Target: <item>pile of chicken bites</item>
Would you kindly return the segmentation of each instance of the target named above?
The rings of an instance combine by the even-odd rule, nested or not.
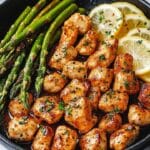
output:
[[[55,71],[46,75],[44,80],[43,89],[47,94],[33,101],[32,93],[28,100],[31,107],[30,111],[24,108],[23,104],[16,100],[11,100],[9,107],[9,112],[11,113],[12,117],[8,125],[8,134],[9,138],[19,141],[27,142],[32,141],[32,150],[75,150],[79,142],[80,149],[85,150],[105,150],[109,149],[122,150],[133,142],[139,135],[141,126],[145,126],[150,124],[150,83],[140,83],[132,70],[133,59],[131,55],[127,54],[122,54],[116,55],[118,41],[115,39],[100,41],[97,33],[92,28],[91,22],[89,17],[78,13],[75,13],[65,22],[62,28],[62,34],[59,42],[48,62],[48,67]],[[137,95],[137,99],[136,103],[129,106],[129,99],[131,95]],[[122,118],[125,114],[123,113],[126,112],[128,121],[124,122]],[[86,56],[85,62],[78,58],[82,56]],[[55,128],[52,127],[57,123]],[[64,121],[59,121],[64,119]]]

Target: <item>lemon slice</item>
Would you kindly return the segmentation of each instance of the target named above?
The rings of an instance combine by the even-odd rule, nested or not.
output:
[[[105,38],[115,37],[120,30],[122,26],[123,22],[123,18],[122,13],[118,10],[120,9],[116,8],[109,4],[104,4],[100,5],[91,10],[90,14],[89,15],[92,21],[93,27],[99,32],[102,37],[102,38],[107,39]]]
[[[133,68],[137,76],[138,75],[143,75],[148,72],[150,72],[150,42],[148,40],[142,39],[144,38],[133,36],[135,37],[129,37],[127,36],[123,38],[119,41],[118,53],[128,53],[132,55],[134,60],[133,63]]]
[[[113,5],[112,6],[116,7],[117,8],[122,12],[124,16],[128,14],[133,14],[144,15],[144,13],[138,8],[134,5],[130,3],[126,2],[115,2],[111,4]]]
[[[142,75],[137,76],[144,81],[146,82],[150,82],[150,72],[146,73]]]
[[[131,30],[130,30],[127,35],[128,36],[139,36],[145,39],[150,41],[150,29],[144,28],[135,28]]]

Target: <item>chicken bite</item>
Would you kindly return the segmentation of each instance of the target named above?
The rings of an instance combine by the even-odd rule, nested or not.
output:
[[[97,128],[95,128],[93,129],[81,137],[80,142],[80,144],[81,150],[107,150],[107,140],[106,133],[103,131]]]
[[[136,94],[139,90],[139,82],[136,78],[135,75],[136,74],[132,71],[123,70],[119,72],[115,75],[115,79],[114,83],[113,88],[114,91],[125,92],[129,94]]]
[[[87,71],[86,62],[72,61],[70,61],[65,64],[64,65],[63,70],[63,74],[69,78],[72,79],[82,79],[86,78],[87,74]]]
[[[110,90],[108,91],[102,95],[99,101],[99,109],[104,111],[105,112],[123,112],[127,109],[129,98],[128,94],[115,91]]]
[[[112,133],[120,128],[122,124],[122,120],[121,115],[120,115],[116,113],[109,113],[105,115],[104,115],[100,121],[98,126],[99,128],[100,129],[110,134],[111,133]]]
[[[62,98],[65,103],[69,103],[70,101],[79,98],[77,97],[85,96],[89,88],[89,83],[86,81],[82,81],[77,79],[73,79],[61,92],[60,97]]]
[[[150,83],[144,83],[141,88],[138,98],[138,99],[145,108],[150,109]]]
[[[10,121],[8,124],[8,134],[9,138],[19,141],[31,141],[34,137],[34,135],[38,128],[40,121],[34,117],[34,118],[30,116],[29,117],[27,116],[24,116],[20,117],[15,117],[11,120]]]
[[[66,106],[65,111],[65,121],[74,127],[78,129],[81,133],[85,133],[89,131],[96,123],[97,121],[97,117],[92,114],[92,108],[89,101],[84,97],[80,97],[75,100],[70,101],[68,105]]]
[[[128,118],[129,122],[137,125],[142,126],[149,125],[150,123],[150,110],[148,110],[137,105],[133,104],[131,105],[130,105],[128,114]]]
[[[106,68],[102,68],[98,66],[98,67],[95,68],[91,70],[90,74],[89,74],[88,78],[91,82],[92,86],[96,87],[95,86],[99,87],[101,92],[106,92],[110,87],[113,77],[113,70],[111,69]]]
[[[139,134],[139,129],[141,129],[137,126],[132,124],[123,124],[121,128],[113,133],[110,137],[110,148],[116,150],[123,150],[128,146],[133,143],[138,136]]]
[[[35,100],[35,102],[32,108],[32,111],[34,114],[35,115],[44,121],[45,121],[50,124],[51,124],[55,123],[59,121],[63,115],[64,111],[63,113],[63,110],[60,110],[59,107],[59,103],[60,101],[58,97],[54,96],[45,96],[41,97]]]
[[[95,51],[98,41],[98,37],[96,32],[92,30],[89,30],[79,42],[77,46],[76,45],[76,50],[78,51],[80,55],[90,55]]]
[[[50,150],[50,147],[52,139],[54,135],[54,133],[51,127],[47,126],[45,126],[41,125],[36,135],[32,144],[32,150]]]
[[[114,39],[112,41],[112,39],[108,41],[107,41],[102,44],[100,44],[98,50],[89,57],[87,61],[87,65],[89,69],[92,69],[98,66],[103,67],[107,67],[114,61],[116,54],[117,47],[118,45],[118,41]]]
[[[77,144],[78,139],[78,135],[77,135],[76,131],[64,125],[60,125],[62,126],[58,126],[56,130],[55,135],[53,140],[53,144],[51,150],[74,150]]]
[[[44,90],[49,93],[55,93],[61,91],[65,85],[67,81],[66,77],[64,77],[66,76],[60,73],[55,72],[51,74],[45,76],[44,80],[43,85]]]

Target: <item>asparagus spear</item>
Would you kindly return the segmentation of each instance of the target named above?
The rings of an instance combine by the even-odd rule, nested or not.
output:
[[[18,34],[11,39],[3,48],[0,48],[0,53],[3,53],[7,51],[11,51],[12,49],[13,48],[23,40],[29,35],[32,33],[36,32],[39,28],[45,24],[50,22],[63,10],[74,1],[72,0],[64,0],[62,1],[55,7],[50,11],[39,19],[36,20],[29,25],[19,34]]]
[[[9,89],[13,82],[16,80],[17,76],[18,73],[21,65],[24,59],[25,55],[25,54],[23,51],[18,57],[9,75],[8,76],[8,77],[3,88],[3,90],[0,94],[0,105],[3,106],[5,102],[5,99],[7,95]]]
[[[39,34],[39,35],[35,41],[33,45],[30,53],[24,68],[23,74],[24,72],[22,84],[21,86],[20,99],[20,100],[24,105],[26,108],[30,108],[29,107],[27,100],[27,97],[28,93],[27,93],[31,83],[31,75],[32,69],[34,62],[37,57],[39,52],[41,49],[42,43],[44,36],[44,34],[43,33]]]
[[[46,0],[39,0],[39,2],[32,8],[30,12],[24,19],[21,23],[16,33],[15,34],[15,35],[20,34],[23,30],[32,20],[37,14],[46,3]]]
[[[0,46],[1,47],[3,47],[11,38],[16,31],[18,27],[22,21],[27,15],[30,11],[31,9],[29,6],[27,7],[26,8],[16,20],[13,25],[12,24],[9,30],[6,34],[3,40],[1,41]]]
[[[62,12],[60,14],[53,22],[50,26],[44,38],[43,45],[42,43],[42,48],[40,56],[40,63],[38,71],[38,73],[35,83],[35,88],[37,96],[39,96],[40,95],[43,82],[44,74],[45,76],[46,66],[46,57],[48,53],[48,48],[50,44],[51,47],[52,43],[51,45],[51,40],[53,39],[53,35],[54,36],[56,31],[70,15],[78,9],[76,8],[78,8],[76,4],[72,4],[68,7]]]

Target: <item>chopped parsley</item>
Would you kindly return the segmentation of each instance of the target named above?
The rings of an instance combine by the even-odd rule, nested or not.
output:
[[[137,40],[138,45],[139,44],[142,44],[143,40]]]
[[[99,58],[99,60],[103,61],[101,60],[106,60],[105,55],[100,55]]]
[[[19,122],[20,125],[23,125],[27,123],[28,122],[27,119],[28,121],[28,116],[26,116],[22,117],[22,120],[20,121]]]
[[[129,82],[128,81],[124,81],[124,85],[126,89],[129,89]]]
[[[63,101],[62,101],[58,103],[60,104],[58,106],[59,110],[64,111],[65,109],[65,105]]]

